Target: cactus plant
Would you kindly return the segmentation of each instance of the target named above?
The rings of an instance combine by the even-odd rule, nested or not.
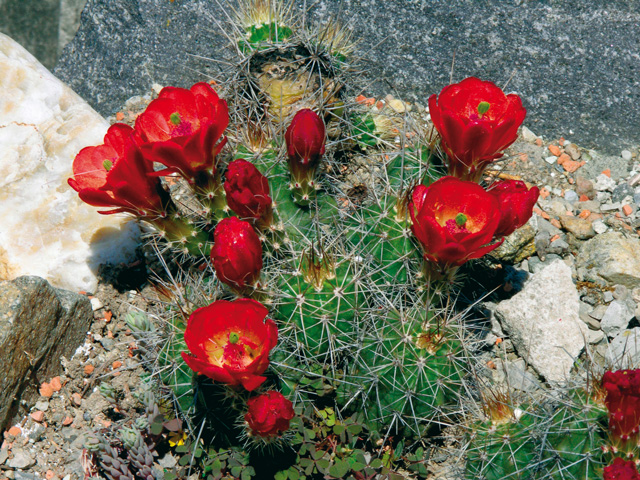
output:
[[[267,476],[253,467],[260,457],[282,451],[274,477],[370,478],[402,466],[426,476],[427,438],[456,421],[467,431],[462,465],[468,478],[596,478],[603,465],[602,455],[593,452],[604,442],[603,411],[591,392],[577,388],[540,402],[480,388],[473,380],[472,332],[465,330],[464,316],[455,310],[455,274],[460,264],[488,252],[529,219],[538,191],[519,183],[499,184],[488,191],[478,183],[444,176],[447,168],[475,181],[481,177],[483,166],[501,155],[504,146],[512,143],[524,110],[518,103],[508,132],[497,135],[492,148],[471,152],[472,171],[457,165],[455,135],[439,133],[445,143],[440,149],[436,136],[410,114],[410,106],[390,96],[378,101],[356,96],[349,57],[353,47],[344,29],[331,25],[310,31],[279,1],[247,0],[236,18],[234,46],[240,56],[238,66],[216,88],[225,102],[206,83],[185,89],[165,89],[152,107],[167,116],[170,134],[152,142],[153,132],[144,131],[144,117],[136,124],[138,144],[129,145],[138,160],[161,162],[166,168],[138,178],[153,198],[135,207],[113,204],[150,224],[160,259],[169,256],[176,265],[158,289],[170,294],[156,314],[165,320],[165,330],[149,328],[143,318],[129,317],[137,337],[154,336],[144,347],[154,358],[155,371],[194,436],[180,450],[201,459],[202,470],[215,478]],[[201,308],[232,301],[262,305],[271,331],[268,341],[240,342],[238,332],[223,325],[193,333]],[[481,130],[474,122],[493,120],[492,104],[483,100],[471,109],[474,119],[460,118],[460,132]],[[482,415],[464,418],[460,391],[477,395],[483,401]],[[198,118],[187,117],[176,97],[210,102]],[[267,397],[277,397],[283,417],[268,423],[269,408],[248,408]],[[122,154],[103,173],[109,181],[122,167]],[[141,442],[134,429],[122,438],[131,448]],[[157,176],[179,173],[169,184],[158,190]],[[352,168],[366,164],[368,173],[354,183]],[[492,88],[492,102],[515,101]],[[256,345],[273,347],[276,324],[279,337],[270,357]],[[130,466],[149,475],[143,462],[132,458]],[[127,466],[118,461],[110,466],[127,478]],[[222,238],[230,224],[243,227]],[[258,356],[260,368],[245,375]],[[260,433],[268,432],[269,441],[255,442]],[[179,160],[161,157],[169,148]],[[203,154],[198,161],[190,157],[194,150]],[[197,134],[182,128],[187,122]],[[453,89],[479,83],[475,80]]]

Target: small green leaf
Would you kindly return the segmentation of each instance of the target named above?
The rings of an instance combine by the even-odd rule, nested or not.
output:
[[[363,428],[362,426],[357,424],[352,424],[354,425],[349,425],[347,428],[348,430],[351,434],[356,435],[360,434],[362,432]]]
[[[300,476],[300,472],[293,466],[287,470],[288,476],[290,480],[299,480]]]
[[[329,474],[337,478],[343,478],[350,470],[350,466],[347,460],[337,460],[329,469]]]
[[[340,435],[345,432],[346,428],[343,424],[338,424],[333,427],[333,431],[336,435]]]
[[[237,467],[232,467],[230,471],[231,471],[232,476],[236,478],[240,477],[241,474],[243,470],[243,467],[241,466],[235,466]]]

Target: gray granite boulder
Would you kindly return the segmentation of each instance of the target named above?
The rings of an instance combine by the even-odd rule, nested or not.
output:
[[[492,80],[522,95],[529,115],[525,123],[536,133],[556,138],[560,134],[584,147],[602,149],[618,156],[621,149],[640,144],[640,130],[627,119],[636,117],[640,79],[635,73],[639,65],[636,53],[639,49],[637,27],[640,20],[640,9],[625,0],[609,0],[550,2],[475,2],[468,0],[437,1],[322,0],[315,2],[294,2],[296,8],[310,7],[309,21],[326,21],[333,16],[350,23],[355,39],[361,40],[356,52],[365,58],[363,83],[374,94],[390,93],[408,100],[426,104],[427,97],[449,83],[452,62],[455,54],[454,81],[473,75]],[[77,36],[65,50],[54,72],[104,115],[112,115],[129,97],[148,91],[152,83],[186,86],[219,73],[225,65],[205,58],[226,61],[234,58],[226,48],[228,41],[222,32],[227,16],[232,15],[236,1],[191,0],[170,2],[166,0],[88,0]]]
[[[12,281],[0,281],[0,372],[0,431],[6,428],[17,410],[21,400],[26,400],[36,392],[39,384],[60,373],[60,365],[61,357],[70,358],[84,339],[93,318],[90,301],[84,296],[64,290],[52,288],[44,279],[37,277],[20,277]]]
[[[543,270],[533,275],[520,292],[511,298],[500,303],[495,310],[495,315],[519,355],[549,382],[559,383],[568,380],[570,371],[575,360],[585,346],[587,335],[587,326],[579,319],[579,296],[571,277],[571,269],[562,261],[555,261]]]

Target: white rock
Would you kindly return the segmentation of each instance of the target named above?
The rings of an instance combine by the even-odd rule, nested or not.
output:
[[[597,234],[601,234],[604,233],[608,230],[608,226],[601,220],[597,219],[599,220],[594,220],[592,223],[592,227]]]
[[[521,133],[524,140],[531,143],[534,143],[538,137],[535,133],[525,126],[523,126],[521,130]]]
[[[627,327],[629,323],[634,317],[634,313],[630,311],[625,303],[617,300],[612,300],[606,310],[601,321],[601,329],[608,337],[614,337]]]
[[[617,184],[615,180],[605,174],[601,174],[596,178],[596,182],[594,184],[594,189],[598,191],[613,191]]]
[[[109,124],[75,93],[56,78],[30,54],[7,36],[0,34],[0,206],[0,280],[9,280],[21,275],[35,275],[43,277],[56,286],[73,290],[95,290],[97,283],[95,274],[99,265],[105,262],[122,262],[131,259],[139,236],[139,227],[134,222],[124,222],[122,217],[98,215],[94,207],[84,204],[67,184],[67,178],[71,176],[73,159],[81,148],[102,143]]]
[[[622,159],[626,161],[630,161],[632,158],[632,153],[628,150],[622,150],[621,155]]]
[[[605,356],[608,368],[622,369],[629,368],[637,368],[640,363],[640,326],[629,330],[625,330],[615,337],[608,346]]]
[[[561,261],[555,261],[539,273],[534,274],[526,284],[523,290],[510,299],[500,303],[494,312],[500,321],[505,332],[511,340],[519,355],[549,382],[562,382],[567,380],[574,361],[583,349],[588,334],[586,325],[579,319],[579,297],[571,276],[571,268]]]

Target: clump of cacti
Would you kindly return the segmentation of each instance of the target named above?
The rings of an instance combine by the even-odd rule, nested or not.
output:
[[[427,474],[425,441],[458,421],[463,427],[461,462],[468,478],[597,478],[603,471],[607,453],[634,455],[638,427],[614,420],[614,442],[607,444],[602,388],[575,388],[546,399],[520,399],[504,391],[473,382],[472,340],[454,303],[456,272],[461,265],[492,251],[530,218],[539,189],[511,180],[482,185],[484,168],[514,142],[525,111],[518,96],[472,77],[428,99],[433,128],[418,123],[401,100],[354,97],[349,36],[334,25],[313,30],[300,27],[290,10],[277,1],[247,0],[235,24],[239,68],[216,87],[201,82],[188,89],[165,87],[133,127],[112,126],[102,146],[86,148],[77,156],[70,184],[87,203],[131,214],[148,224],[159,255],[179,264],[157,285],[163,296],[164,330],[153,329],[140,314],[128,320],[193,437],[178,448],[215,478],[270,476],[277,478],[368,478],[403,467],[423,476]],[[143,434],[134,429],[123,431],[121,441],[132,453],[124,464],[105,446],[100,457],[104,470],[128,478],[133,470],[152,477]],[[366,181],[349,184],[347,173],[362,158],[369,166]],[[466,415],[461,392],[477,397],[476,415]],[[266,473],[252,467],[269,455],[275,469]],[[184,187],[180,196],[165,181]],[[109,398],[114,395],[105,384],[100,391]]]

